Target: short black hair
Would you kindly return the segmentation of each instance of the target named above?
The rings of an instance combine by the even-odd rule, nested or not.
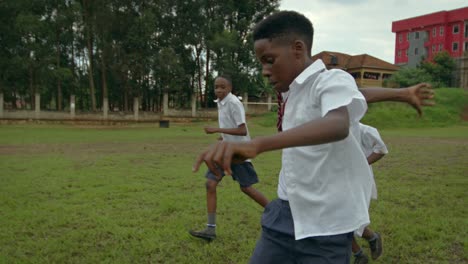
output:
[[[227,80],[227,81],[232,88],[232,77],[231,79],[230,75],[226,74],[221,74],[219,75],[214,79],[216,80],[218,78],[222,78],[226,80]]]
[[[311,21],[303,15],[294,11],[280,11],[267,17],[258,23],[256,25],[253,30],[253,40],[256,41],[262,39],[267,39],[271,40],[277,38],[284,38],[291,41],[293,37],[299,38],[305,43],[308,50],[308,54],[310,55],[312,47],[314,30]]]

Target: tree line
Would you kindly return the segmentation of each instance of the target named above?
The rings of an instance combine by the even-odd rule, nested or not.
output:
[[[213,79],[218,72],[231,75],[236,92],[246,92],[258,94],[268,88],[260,74],[253,52],[253,45],[250,33],[252,25],[279,8],[279,0],[71,0],[0,0],[0,91],[4,96],[5,101],[15,108],[18,100],[27,102],[28,107],[34,108],[36,92],[41,95],[41,108],[61,110],[69,103],[70,95],[76,95],[76,108],[86,111],[95,111],[103,106],[103,98],[108,98],[109,108],[127,111],[132,107],[134,97],[140,97],[143,111],[161,111],[162,99],[165,92],[169,93],[171,107],[190,107],[190,98],[195,95],[203,108],[213,106]]]

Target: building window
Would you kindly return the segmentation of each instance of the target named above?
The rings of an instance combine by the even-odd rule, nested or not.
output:
[[[403,42],[402,41],[402,34],[399,34],[399,43]]]
[[[436,45],[432,45],[432,53],[435,53],[436,51]]]
[[[452,51],[458,51],[458,42],[453,42],[452,45]]]
[[[459,32],[459,25],[454,25],[453,28],[453,34],[458,34]]]
[[[439,51],[442,51],[443,49],[443,44],[439,44]]]
[[[408,49],[406,49],[405,52],[405,56],[408,57]]]
[[[465,28],[463,29],[465,29],[464,33],[464,37],[467,38],[468,38],[468,23],[465,22]]]
[[[432,31],[432,36],[435,37],[437,36],[437,29],[435,26]]]
[[[383,80],[388,79],[393,75],[391,74],[384,73],[382,76],[382,78]]]
[[[418,55],[419,51],[418,48],[415,48],[414,51],[414,55]]]
[[[364,79],[366,79],[379,80],[380,76],[380,73],[372,72],[364,72]]]
[[[398,57],[401,57],[401,50],[399,50],[398,53]]]
[[[419,32],[415,32],[415,39],[419,39]]]
[[[442,36],[444,35],[444,27],[442,26],[441,25],[439,35]]]
[[[464,45],[464,51],[468,51],[468,42],[465,42]]]
[[[406,40],[409,41],[410,35],[409,31],[406,35]]]

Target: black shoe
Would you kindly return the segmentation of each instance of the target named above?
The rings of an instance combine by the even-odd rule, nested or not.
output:
[[[205,229],[206,230],[198,231],[190,230],[189,232],[192,236],[206,240],[209,242],[210,242],[216,238],[216,235],[213,230],[213,232],[208,231]]]
[[[377,237],[375,240],[371,241],[369,241],[369,244],[371,252],[371,256],[373,260],[375,260],[381,256],[383,251],[383,245],[381,236],[379,233],[375,232],[375,234]]]

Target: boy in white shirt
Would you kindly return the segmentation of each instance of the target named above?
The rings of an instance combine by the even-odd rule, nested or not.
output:
[[[322,61],[311,62],[311,53],[313,30],[311,22],[301,14],[290,11],[282,11],[268,17],[257,24],[253,33],[255,53],[262,66],[262,73],[269,81],[276,91],[281,92],[284,99],[282,125],[283,132],[272,136],[256,138],[250,141],[240,143],[220,142],[199,155],[192,170],[197,171],[203,161],[213,172],[218,165],[229,173],[231,164],[245,160],[267,151],[283,149],[282,164],[278,187],[278,198],[267,205],[262,217],[262,233],[249,263],[349,263],[351,255],[351,243],[354,231],[369,225],[368,206],[371,189],[371,173],[365,157],[356,138],[349,132],[358,128],[358,123],[367,108],[366,101],[357,88],[354,79],[348,74],[340,70],[327,70]],[[379,101],[378,96],[372,99]]]
[[[231,93],[232,89],[232,83],[230,77],[222,75],[215,78],[215,94],[217,98],[219,127],[205,127],[206,134],[221,133],[221,140],[224,142],[245,142],[250,140],[248,129],[246,123],[245,113],[243,105],[237,97]],[[206,173],[207,211],[207,227],[200,231],[188,231],[192,236],[210,241],[216,238],[216,217],[217,197],[216,192],[217,186],[224,175],[223,171],[217,168],[210,170]],[[239,183],[241,191],[243,192],[263,207],[268,203],[267,198],[260,192],[251,186],[258,182],[258,178],[250,159],[238,164],[232,164],[230,168],[233,171],[232,178]]]
[[[377,129],[373,127],[359,123],[360,137],[362,151],[367,158],[367,161],[373,174],[371,165],[385,156],[389,152]],[[381,256],[382,252],[382,239],[379,233],[372,231],[367,225],[362,232],[362,237],[366,239],[369,243],[372,259],[375,260]],[[355,257],[355,261],[354,264],[364,264],[368,263],[368,257],[362,250],[355,238],[353,238],[352,245],[352,251]],[[374,177],[372,177],[372,186],[371,199],[377,199],[377,190]]]
[[[367,209],[367,197],[370,197],[371,185],[362,183],[370,182],[370,171],[356,138],[349,136],[350,126],[356,126],[368,107],[364,98],[357,88],[354,79],[344,71],[336,70],[327,71],[322,61],[312,62],[310,54],[312,42],[313,29],[309,20],[300,14],[293,12],[279,12],[260,22],[254,30],[255,52],[262,65],[263,74],[277,91],[282,92],[285,99],[284,116],[282,122],[283,132],[273,136],[254,139],[250,141],[236,144],[225,142],[220,143],[203,154],[197,160],[194,169],[198,169],[201,162],[205,161],[210,171],[215,171],[216,165],[220,166],[230,173],[231,157],[252,158],[263,152],[283,148],[282,166],[278,188],[278,199],[268,204],[262,217],[262,234],[251,259],[251,263],[348,263],[350,258],[353,231],[370,224]]]

